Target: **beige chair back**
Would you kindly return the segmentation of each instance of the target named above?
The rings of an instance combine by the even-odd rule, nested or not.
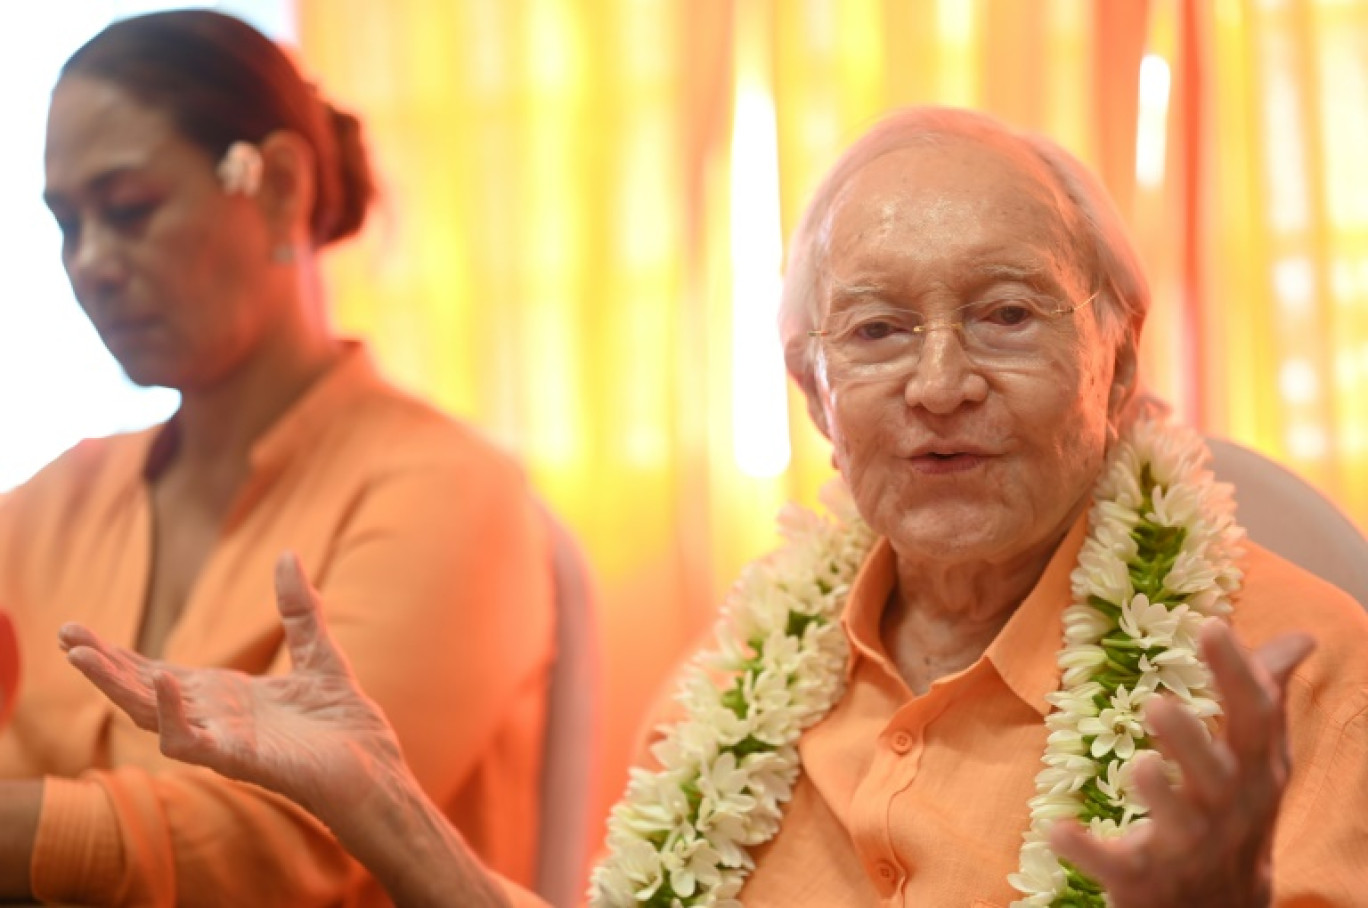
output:
[[[1238,519],[1253,541],[1348,592],[1368,609],[1368,539],[1324,495],[1293,473],[1263,455],[1228,440],[1207,438],[1213,457],[1211,468],[1218,478],[1234,485]]]
[[[548,713],[541,780],[541,815],[536,883],[537,894],[556,908],[568,908],[582,904],[591,849],[588,839],[591,811],[596,808],[599,748],[600,663],[597,626],[590,575],[578,543],[554,515],[544,508],[552,546],[555,593],[555,653],[548,694]]]

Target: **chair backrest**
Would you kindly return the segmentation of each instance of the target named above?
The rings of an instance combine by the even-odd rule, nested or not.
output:
[[[1324,495],[1290,471],[1261,454],[1224,439],[1207,438],[1213,457],[1211,468],[1218,478],[1234,485],[1238,520],[1255,542],[1348,592],[1368,609],[1368,540]]]
[[[541,816],[535,886],[538,895],[557,908],[581,905],[586,884],[585,872],[590,854],[590,813],[596,806],[599,748],[600,662],[597,625],[589,572],[577,541],[551,513],[543,508],[551,539],[555,593],[555,653],[548,693],[548,710],[541,779]]]

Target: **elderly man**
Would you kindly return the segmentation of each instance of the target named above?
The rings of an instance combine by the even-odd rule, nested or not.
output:
[[[1241,544],[1227,488],[1213,482],[1196,435],[1135,413],[1136,350],[1149,296],[1116,217],[1092,178],[1062,149],[970,112],[918,107],[894,115],[855,143],[817,191],[793,241],[782,322],[789,365],[832,449],[854,507],[830,520],[789,513],[786,547],[746,573],[723,614],[717,648],[688,673],[651,752],[611,818],[607,854],[593,877],[595,904],[908,905],[1105,904],[1142,906],[1355,904],[1368,884],[1368,622],[1349,597],[1252,544]],[[160,666],[107,646],[81,627],[63,631],[71,660],[178,756],[282,791],[319,815],[404,904],[497,904],[529,898],[485,874],[411,781],[383,719],[355,688],[294,561],[284,559],[277,574],[281,610],[296,657],[295,675],[271,681]]]

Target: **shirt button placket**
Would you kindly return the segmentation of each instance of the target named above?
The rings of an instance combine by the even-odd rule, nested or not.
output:
[[[917,743],[917,735],[904,728],[896,728],[886,735],[887,748],[892,755],[892,760],[885,763],[888,782],[898,779],[897,786],[907,784],[915,774],[916,761],[908,761],[903,759],[913,752]],[[884,899],[893,898],[905,881],[906,875],[895,859],[884,850],[886,856],[879,859],[873,867],[875,885]],[[890,832],[885,828],[885,836]]]

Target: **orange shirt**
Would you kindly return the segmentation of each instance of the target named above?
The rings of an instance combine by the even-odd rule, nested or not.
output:
[[[381,381],[364,349],[354,348],[259,439],[251,453],[252,471],[165,647],[166,660],[276,674],[289,669],[272,590],[273,561],[284,548],[296,550],[325,600],[329,623],[365,689],[389,714],[416,776],[488,864],[521,883],[532,880],[546,675],[551,645],[550,553],[543,526],[517,466],[474,432]],[[23,678],[16,714],[0,736],[0,778],[45,778],[45,791],[31,875],[36,896],[53,901],[163,905],[185,902],[289,906],[380,903],[379,890],[318,825],[284,800],[161,757],[155,737],[139,730],[66,663],[55,642],[61,622],[79,620],[116,644],[132,646],[138,631],[150,566],[151,510],[145,473],[160,430],[83,442],[0,502],[0,601],[16,620],[23,651]]]
[[[1073,528],[1033,590],[980,659],[963,671],[937,680],[923,696],[914,697],[898,675],[880,640],[879,622],[895,579],[893,551],[882,541],[865,566],[848,603],[844,623],[852,643],[849,691],[829,716],[803,736],[800,746],[804,772],[779,833],[757,856],[759,865],[740,896],[748,908],[812,905],[1005,906],[1020,896],[1005,881],[1016,865],[1045,740],[1046,694],[1059,686],[1054,657],[1063,640],[1059,615],[1070,600],[1069,578],[1086,530],[1086,518]],[[1284,631],[1303,628],[1316,635],[1321,649],[1298,670],[1292,683],[1289,718],[1295,769],[1285,802],[1274,849],[1277,905],[1360,905],[1368,880],[1368,663],[1368,616],[1348,596],[1252,544],[1244,563],[1247,578],[1231,622],[1244,644],[1255,646]]]
[[[1037,585],[979,660],[964,670],[937,680],[923,696],[914,696],[899,676],[880,639],[880,621],[895,581],[894,555],[886,540],[880,541],[856,580],[842,620],[852,644],[847,693],[831,713],[799,740],[803,771],[776,838],[753,853],[758,864],[739,896],[746,908],[789,908],[867,905],[996,908],[1021,897],[1006,881],[1015,869],[1046,741],[1046,695],[1060,684],[1054,656],[1062,645],[1061,612],[1071,599],[1069,579],[1086,531],[1086,515],[1063,541]],[[1294,769],[1274,842],[1275,906],[1363,906],[1368,888],[1368,615],[1346,594],[1251,543],[1243,561],[1246,581],[1231,622],[1243,643],[1254,647],[1283,632],[1302,629],[1316,636],[1319,648],[1292,676],[1288,713]],[[672,703],[656,712],[659,722],[679,715]],[[537,903],[517,893],[518,908]]]

